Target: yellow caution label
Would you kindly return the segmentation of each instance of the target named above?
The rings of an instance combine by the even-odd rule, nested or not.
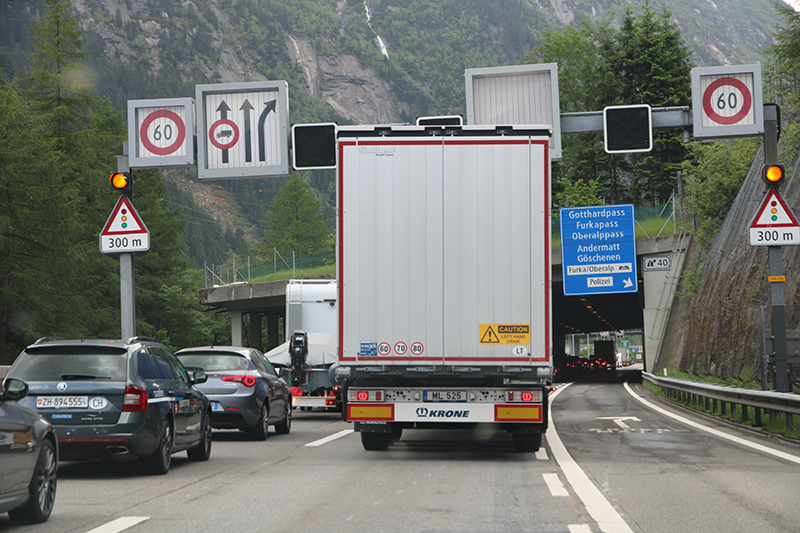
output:
[[[769,276],[768,279],[769,282],[785,282],[786,279],[784,275],[780,275],[782,276]]]
[[[390,404],[385,405],[367,404],[361,405],[352,403],[348,405],[348,421],[394,421],[394,405]]]
[[[512,345],[521,344],[530,344],[530,324],[479,324],[479,341],[481,345],[490,344]]]
[[[505,405],[495,405],[495,421],[537,422],[542,422],[542,405]]]

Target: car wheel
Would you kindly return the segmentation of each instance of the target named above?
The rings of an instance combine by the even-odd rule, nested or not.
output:
[[[152,455],[146,459],[148,468],[152,474],[159,475],[163,475],[167,473],[171,465],[171,453],[173,436],[172,427],[170,420],[166,420],[163,426],[159,439],[158,446]]]
[[[27,524],[37,524],[47,521],[52,511],[55,499],[57,482],[57,463],[54,444],[48,440],[44,440],[34,470],[29,489],[29,502],[23,507],[8,512],[9,516],[14,523]]]
[[[259,441],[266,440],[268,435],[269,415],[269,409],[266,400],[262,407],[260,416],[256,424],[249,432],[252,439]]]
[[[275,426],[275,430],[277,434],[287,434],[291,431],[292,413],[292,407],[291,403],[288,403],[284,420],[280,423]]]
[[[196,447],[187,450],[188,458],[193,461],[206,461],[210,458],[212,441],[212,432],[210,420],[210,411],[204,417],[201,441],[200,441]]]

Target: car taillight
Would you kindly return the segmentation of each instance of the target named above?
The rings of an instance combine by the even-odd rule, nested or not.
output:
[[[132,386],[128,386],[125,390],[123,401],[123,412],[141,412],[147,410],[147,391],[138,387]]]
[[[241,383],[248,387],[253,387],[256,383],[256,378],[251,375],[240,375],[236,376],[226,376],[222,377],[222,381],[229,382],[234,382]]]

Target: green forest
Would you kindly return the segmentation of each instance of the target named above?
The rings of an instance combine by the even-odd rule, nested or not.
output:
[[[588,19],[562,29],[527,2],[508,0],[497,2],[370,2],[377,24],[372,28],[364,15],[364,5],[345,5],[339,15],[324,1],[234,0],[221,5],[222,14],[238,24],[227,27],[208,2],[176,4],[167,0],[147,0],[143,5],[168,28],[158,54],[162,64],[193,67],[198,77],[189,80],[170,67],[151,77],[146,62],[131,67],[106,54],[102,37],[82,31],[81,22],[69,0],[47,0],[38,4],[12,0],[2,7],[0,63],[0,326],[0,364],[10,362],[24,346],[43,336],[114,338],[119,336],[119,264],[117,256],[98,252],[98,234],[118,198],[107,183],[127,135],[123,110],[128,99],[193,95],[193,84],[219,81],[201,76],[201,65],[219,63],[219,51],[208,38],[217,30],[233,45],[250,49],[250,68],[269,78],[289,81],[292,122],[347,121],[305,90],[302,69],[289,58],[282,32],[313,36],[318,54],[353,54],[391,83],[394,93],[420,114],[464,113],[463,69],[500,64],[558,62],[562,112],[595,110],[611,104],[648,103],[653,106],[689,106],[692,52],[671,13],[648,2],[626,9],[618,20],[611,16]],[[185,169],[174,179],[155,169],[135,171],[134,204],[151,232],[151,250],[135,254],[137,333],[155,337],[173,348],[231,342],[225,316],[202,311],[196,292],[204,285],[203,260],[222,261],[245,255],[270,260],[273,246],[316,253],[331,249],[336,186],[333,171],[303,172],[293,178],[233,180],[213,184],[238,208],[239,223],[224,231],[177,183],[198,178],[194,169]],[[677,170],[694,176],[689,189],[700,230],[710,239],[749,168],[757,142],[686,144],[676,132],[657,132],[653,153],[632,156],[605,154],[600,134],[566,137],[563,161],[554,165],[554,207],[620,203],[661,204],[672,194]],[[140,21],[118,13],[108,17],[133,46],[144,46]],[[785,136],[793,136],[793,84],[770,89],[786,93]],[[376,29],[392,44],[391,60],[383,56],[374,43]],[[785,80],[794,75],[789,61],[771,67]],[[284,206],[295,205],[304,216],[293,221]],[[703,162],[708,159],[727,162],[723,173]]]

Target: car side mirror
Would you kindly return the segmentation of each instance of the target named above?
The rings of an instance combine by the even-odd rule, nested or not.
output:
[[[4,383],[0,395],[0,400],[5,401],[17,401],[27,396],[29,389],[28,384],[23,380],[16,378],[7,378]]]
[[[193,374],[192,380],[192,384],[201,384],[206,382],[208,378],[206,374],[202,371],[194,371]]]

